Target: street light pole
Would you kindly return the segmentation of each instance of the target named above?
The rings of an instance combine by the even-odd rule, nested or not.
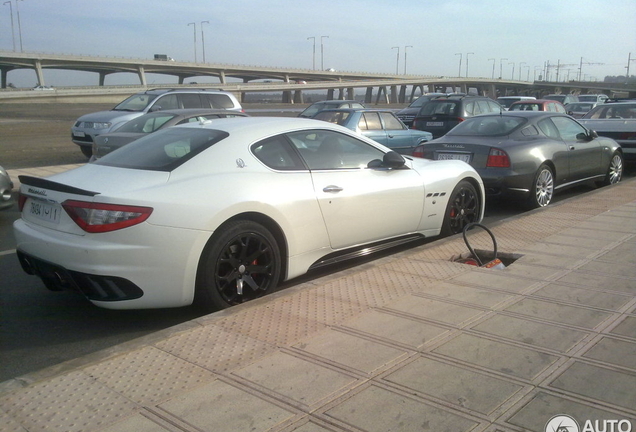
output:
[[[13,44],[13,50],[15,53],[16,49],[15,38],[14,27],[13,14],[12,9],[12,5],[11,1],[6,1],[3,3],[4,5],[8,4],[10,9],[11,21],[12,36]]]
[[[527,64],[526,62],[520,62],[519,65],[519,81],[523,80],[522,79],[521,77],[522,71],[522,65]]]
[[[205,56],[205,46],[204,37],[203,24],[205,23],[209,24],[209,21],[201,21],[200,25],[201,31],[202,49],[202,51],[203,63],[207,62],[206,61]]]
[[[325,38],[329,38],[329,36],[321,36],[321,70],[324,70],[324,48],[323,39]]]
[[[514,62],[510,62],[507,64],[512,65],[511,78],[511,80],[514,80],[514,76],[515,64]]]
[[[20,15],[19,10],[18,1],[24,1],[22,0],[16,0],[16,9],[18,25],[19,35],[20,48],[20,52],[23,52],[22,37],[21,28]]]
[[[316,69],[315,64],[316,45],[316,37],[308,37],[307,40],[313,39],[313,47],[312,64],[312,69],[314,70]]]
[[[506,58],[500,58],[500,72],[499,79],[502,79],[503,77],[502,72],[502,68],[503,60],[509,60]]]
[[[466,78],[468,78],[468,56],[472,54],[473,55],[475,54],[472,52],[468,52],[470,53],[466,53]]]
[[[407,73],[407,48],[413,48],[413,46],[405,46],[404,49],[404,75],[408,74]]]
[[[495,65],[496,59],[494,58],[489,58],[488,61],[493,61],[492,72],[492,79],[494,80],[495,69]]]
[[[462,78],[461,77],[461,71],[462,57],[462,53],[457,53],[454,55],[458,55],[460,56],[459,60],[458,77]]]
[[[398,47],[393,47],[390,49],[397,49],[396,69],[396,75],[398,74],[399,62],[399,56],[400,48]]]
[[[188,23],[188,26],[193,25],[194,43],[194,62],[197,63],[197,59],[196,40],[196,23],[192,22],[194,23]]]

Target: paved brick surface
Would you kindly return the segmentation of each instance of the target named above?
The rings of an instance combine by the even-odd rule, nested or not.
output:
[[[628,420],[636,428],[636,181],[628,181],[499,223],[493,229],[501,252],[519,258],[504,270],[488,270],[450,262],[450,257],[466,251],[461,236],[445,239],[297,286],[251,303],[200,318],[112,351],[0,383],[0,431],[279,431],[283,432],[388,431],[545,431],[546,424],[554,415],[570,415],[583,427],[587,420]],[[474,233],[474,243],[489,243]]]

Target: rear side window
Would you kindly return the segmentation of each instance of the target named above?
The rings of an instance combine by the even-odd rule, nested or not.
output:
[[[198,94],[180,94],[181,101],[183,106],[183,108],[201,108],[202,106],[200,98]]]
[[[95,162],[95,164],[124,168],[161,171],[171,171],[185,162],[228,136],[227,132],[210,129],[180,128],[167,128],[134,141],[115,152],[110,153]]]
[[[404,127],[402,123],[393,115],[389,113],[380,113],[381,118],[384,124],[385,129],[390,130],[397,130],[404,129]]]
[[[219,109],[230,109],[234,108],[234,104],[232,100],[227,95],[223,94],[205,94],[212,108]]]
[[[346,121],[350,115],[350,113],[345,111],[331,111],[325,110],[327,111],[322,111],[318,113],[314,116],[315,119],[341,125],[345,124]]]
[[[153,105],[153,110],[157,110],[160,106],[161,110],[178,109],[180,108],[178,100],[177,95],[173,94],[165,95],[157,99]]]
[[[268,167],[277,170],[306,170],[305,166],[291,146],[289,142],[282,134],[262,141],[253,145],[251,149],[255,156]]]
[[[378,113],[364,113],[359,123],[360,130],[382,130],[382,125]]]

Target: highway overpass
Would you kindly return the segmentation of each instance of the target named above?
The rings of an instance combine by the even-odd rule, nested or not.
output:
[[[186,86],[212,87],[232,92],[241,97],[250,92],[280,92],[282,102],[303,103],[303,93],[327,91],[326,98],[352,98],[356,90],[364,90],[366,103],[404,103],[425,91],[447,91],[451,89],[464,92],[474,91],[492,97],[508,94],[518,94],[539,96],[551,93],[580,93],[601,92],[611,95],[627,95],[636,97],[636,87],[597,82],[564,82],[555,83],[539,81],[531,82],[498,79],[443,77],[383,74],[337,71],[321,71],[301,69],[167,61],[159,60],[80,56],[34,53],[23,53],[0,51],[0,75],[2,87],[0,99],[6,102],[30,101],[53,102],[119,101],[128,95],[150,88],[165,87],[158,85],[147,86],[146,73],[171,75],[178,77],[179,86],[184,84],[185,80],[196,77],[215,77],[220,82]],[[34,69],[39,85],[46,85],[43,69],[71,70],[96,73],[96,85],[89,87],[66,87],[48,91],[19,90],[7,88],[7,78],[10,72],[22,69]],[[129,86],[104,85],[108,75],[117,73],[135,73],[139,78],[139,85]]]

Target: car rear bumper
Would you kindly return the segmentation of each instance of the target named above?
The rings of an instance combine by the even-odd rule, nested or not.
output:
[[[25,271],[40,277],[47,287],[55,290],[70,289],[81,292],[92,302],[98,306],[111,309],[137,309],[187,306],[192,303],[199,259],[210,233],[193,230],[185,230],[144,224],[110,233],[79,235],[60,232],[28,223],[21,219],[14,222],[14,232],[17,243],[18,256]]]

